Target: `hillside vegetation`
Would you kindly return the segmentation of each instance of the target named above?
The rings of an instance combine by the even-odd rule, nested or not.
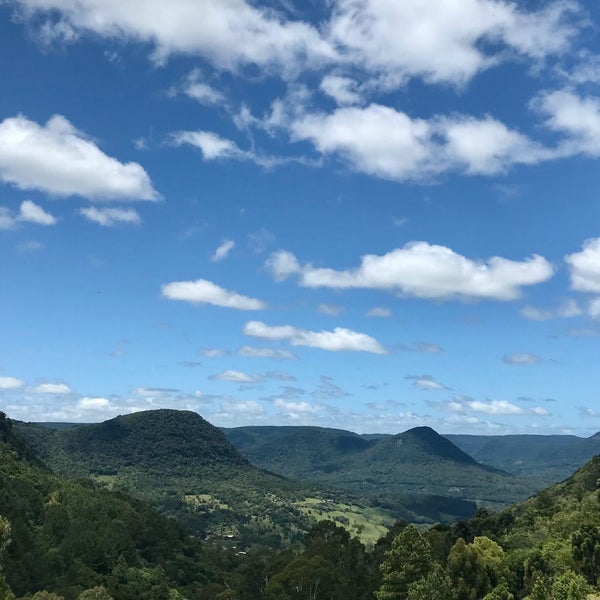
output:
[[[97,481],[64,479],[50,471],[4,417],[0,414],[0,597],[4,600],[146,600],[506,600],[585,600],[594,597],[600,577],[600,455],[565,480],[497,514],[482,507],[473,518],[456,523],[418,528],[400,520],[369,548],[332,519],[319,522],[297,536],[300,542],[282,550],[276,536],[264,539],[274,544],[251,543],[242,552],[223,537],[202,541],[147,505],[122,492],[111,491]],[[227,465],[248,465],[215,434],[211,442],[196,441],[210,465],[221,460]],[[122,434],[133,421],[98,428],[110,442],[133,451],[130,434]],[[304,498],[286,509],[317,514],[334,502],[319,497]],[[173,439],[171,468],[186,466],[193,458]],[[448,451],[429,430],[418,441],[423,452]],[[129,467],[139,464],[117,452],[124,462],[116,474],[124,480]],[[93,431],[88,453],[102,451],[101,436]],[[145,438],[156,439],[149,429],[137,426],[136,443]],[[155,456],[147,457],[148,470],[161,469],[163,461]],[[174,415],[149,415],[160,425],[167,424]],[[84,460],[87,437],[82,436],[76,445]],[[26,426],[19,427],[44,439],[46,432]],[[89,455],[89,465],[115,466]],[[347,511],[339,516],[353,514],[353,504],[338,504]],[[59,449],[69,446],[50,437]],[[460,452],[454,458],[470,463]],[[217,497],[212,489],[206,495]]]
[[[445,437],[481,463],[499,468],[516,475],[536,477],[547,484],[562,480],[600,453],[600,432],[588,438],[582,438],[571,435],[516,435],[494,436],[462,435],[446,435]]]
[[[394,436],[387,436],[369,439],[347,431],[314,427],[239,427],[225,430],[227,437],[237,449],[256,465],[287,477],[317,482],[336,488],[375,495],[383,502],[388,498],[398,494],[407,496],[428,495],[440,498],[471,500],[492,506],[501,506],[525,498],[542,486],[535,480],[518,478],[494,468],[482,465],[431,428],[419,427]]]

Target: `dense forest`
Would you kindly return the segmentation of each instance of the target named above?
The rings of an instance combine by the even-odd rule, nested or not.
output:
[[[1,554],[0,599],[73,600],[107,599],[306,600],[583,600],[593,595],[600,576],[600,457],[594,458],[566,480],[548,488],[525,501],[498,512],[481,507],[473,517],[453,523],[427,525],[398,520],[377,540],[365,543],[333,519],[297,519],[297,534],[288,538],[243,539],[242,535],[202,536],[121,490],[112,489],[96,477],[64,477],[50,470],[18,433],[22,429],[3,416],[0,421],[0,548]],[[213,468],[216,459],[248,468],[249,463],[232,453],[224,441],[207,427],[207,438],[197,439],[195,449],[170,449],[184,465],[187,451],[205,469]],[[139,420],[127,421],[141,437],[154,435]],[[130,461],[134,448],[119,448],[118,444],[112,448],[122,461]],[[90,446],[90,461],[98,460],[94,446]],[[156,476],[157,465],[148,465],[148,470]],[[121,431],[123,441],[131,439]]]

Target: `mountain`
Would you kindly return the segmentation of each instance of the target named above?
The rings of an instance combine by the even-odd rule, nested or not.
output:
[[[518,479],[492,467],[484,466],[429,427],[418,427],[394,436],[384,436],[368,439],[347,431],[314,427],[239,427],[225,430],[226,436],[238,450],[259,466],[288,477],[318,482],[341,489],[367,492],[381,496],[401,493],[431,495],[475,500],[493,505],[507,504],[517,499],[523,499],[539,488],[533,482]]]
[[[66,480],[57,476],[40,462],[6,417],[0,413],[0,520],[2,565],[0,569],[0,596],[7,599],[5,587],[7,583],[16,595],[32,594],[43,589],[60,594],[69,600],[77,597],[82,590],[102,585],[116,598],[127,600],[163,598],[201,597],[206,583],[221,578],[213,572],[214,566],[208,552],[172,522],[145,504],[126,495],[97,489],[89,482]]]
[[[516,435],[494,436],[464,435],[445,435],[447,439],[482,463],[522,476],[533,476],[547,483],[552,483],[566,478],[600,452],[600,432],[588,438],[582,438],[571,435]]]
[[[35,424],[17,423],[16,430],[35,450],[44,462],[60,475],[72,477],[87,477],[109,489],[125,491],[176,517],[181,524],[197,535],[234,536],[238,539],[267,537],[270,544],[295,538],[309,525],[306,517],[293,507],[293,501],[306,496],[310,490],[253,466],[228,442],[223,433],[194,412],[163,409],[120,416],[102,423],[75,427],[49,429]]]

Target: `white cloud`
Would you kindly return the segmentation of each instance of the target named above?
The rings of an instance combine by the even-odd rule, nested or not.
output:
[[[502,415],[506,416],[515,415],[525,415],[550,416],[550,412],[544,408],[539,406],[528,408],[521,407],[504,400],[493,400],[485,402],[474,400],[469,398],[457,397],[452,401],[444,406],[454,412],[462,413],[471,411],[476,413],[480,413],[492,415]]]
[[[363,288],[388,290],[401,295],[432,299],[479,299],[512,300],[519,297],[523,286],[533,285],[547,280],[553,275],[553,268],[545,258],[535,255],[521,262],[498,257],[493,257],[484,262],[471,260],[443,246],[431,245],[426,242],[413,242],[383,255],[366,255],[362,257],[360,266],[352,270],[339,271],[327,268],[316,268],[309,264],[302,266],[291,253],[284,251],[275,252],[266,263],[277,281],[294,274],[298,275],[300,285],[307,287],[329,287],[337,289]]]
[[[339,155],[358,171],[384,178],[401,180],[406,179],[422,178],[431,173],[435,173],[439,168],[430,163],[432,154],[431,147],[431,129],[428,123],[421,119],[412,119],[406,114],[382,105],[372,104],[366,108],[346,107],[337,109],[331,114],[309,114],[298,119],[291,124],[293,140],[310,140],[320,153]]]
[[[512,353],[514,354],[504,355],[502,359],[505,364],[514,365],[532,365],[539,364],[541,361],[540,357],[534,354],[528,353]]]
[[[322,410],[322,407],[313,405],[307,402],[297,402],[289,401],[279,398],[278,398],[273,401],[274,406],[278,408],[283,412],[288,413],[289,416],[297,416],[308,413],[313,414]]]
[[[225,259],[233,248],[235,247],[235,242],[231,240],[226,240],[221,244],[220,244],[210,258],[211,262],[219,262]]]
[[[20,222],[27,222],[45,226],[51,226],[57,223],[58,219],[46,211],[41,207],[31,201],[27,200],[22,202],[18,213],[16,214],[6,207],[0,206],[0,230],[14,229]]]
[[[102,411],[111,408],[110,400],[100,397],[83,397],[78,403],[78,408],[82,410],[91,411]]]
[[[527,305],[522,308],[520,312],[521,316],[529,320],[538,321],[543,321],[561,318],[572,318],[581,315],[583,311],[577,302],[572,299],[567,299],[557,307],[552,309],[543,309]]]
[[[572,289],[579,291],[600,294],[600,238],[593,238],[585,241],[582,251],[566,256],[564,261],[569,265],[570,271],[571,285]]]
[[[24,381],[14,377],[4,376],[0,376],[0,390],[7,390],[18,389],[24,386]]]
[[[220,92],[205,82],[201,81],[201,72],[197,69],[193,69],[186,79],[181,89],[182,92],[189,97],[204,105],[212,105],[222,103],[225,101],[225,96]]]
[[[245,153],[232,141],[222,137],[215,133],[206,131],[180,131],[172,135],[173,143],[178,146],[185,144],[192,145],[200,149],[205,160],[228,159],[244,159]]]
[[[566,136],[559,143],[556,152],[557,156],[570,156],[576,154],[583,154],[595,157],[600,156],[600,99],[595,97],[582,98],[570,90],[559,90],[540,94],[532,103],[532,107],[547,116],[546,126],[555,131]]]
[[[452,389],[439,382],[429,375],[407,375],[404,379],[412,381],[412,386],[425,391],[437,390],[435,391],[447,390]]]
[[[258,321],[250,321],[244,326],[243,333],[249,336],[271,340],[284,340],[295,346],[304,346],[318,348],[329,351],[363,351],[378,354],[386,354],[385,350],[379,342],[366,334],[339,327],[331,331],[321,331],[317,332],[297,328],[289,325],[279,326],[270,326]]]
[[[373,317],[377,317],[384,318],[391,317],[392,313],[390,309],[383,307],[374,307],[366,312],[364,316]]]
[[[441,121],[446,142],[444,149],[447,155],[449,166],[458,165],[468,174],[477,174],[488,175],[505,171],[514,164],[535,164],[555,157],[554,152],[534,142],[518,132],[509,129],[502,123],[490,117],[479,119],[471,117],[458,117]]]
[[[412,117],[405,113],[379,104],[371,104],[366,107],[342,107],[329,114],[321,113],[304,114],[296,118],[290,125],[293,140],[309,140],[321,154],[339,156],[355,170],[382,178],[396,180],[429,180],[441,173],[458,170],[473,175],[488,175],[505,171],[515,164],[534,164],[557,157],[555,153],[491,117],[476,118],[463,115],[455,115],[451,117],[435,116],[428,120]]]
[[[90,221],[105,227],[111,227],[120,224],[140,224],[141,218],[135,209],[107,208],[87,207],[79,209],[79,213],[85,218]]]
[[[62,395],[74,393],[68,385],[60,383],[59,384],[53,383],[42,383],[27,390],[32,393],[41,394],[49,394]]]
[[[208,161],[215,160],[230,160],[249,161],[267,169],[291,163],[313,164],[302,157],[282,156],[275,156],[257,153],[251,150],[243,150],[234,142],[215,133],[207,131],[179,131],[171,134],[171,141],[175,146],[190,145],[200,149],[204,160]]]
[[[224,289],[213,283],[204,279],[200,279],[193,281],[182,281],[165,284],[161,287],[161,292],[164,297],[173,300],[180,300],[192,303],[206,304],[243,310],[260,310],[265,309],[267,305],[263,301],[238,294],[238,293]]]
[[[245,345],[238,350],[238,355],[248,357],[268,358],[277,359],[297,360],[298,358],[294,353],[288,350],[259,347],[254,347]]]
[[[45,211],[43,208],[29,200],[26,200],[21,203],[18,220],[39,224],[39,225],[50,226],[57,223],[57,218]]]
[[[346,77],[334,75],[328,75],[321,80],[320,88],[323,92],[335,100],[338,105],[347,105],[358,104],[361,100],[361,96],[356,90],[356,82],[352,79]]]
[[[208,378],[215,380],[227,381],[231,382],[240,383],[255,383],[263,380],[262,376],[258,374],[249,374],[242,372],[234,370],[228,370],[221,373],[214,375],[212,375]]]
[[[256,64],[264,67],[275,66],[286,72],[293,71],[300,62],[319,63],[334,57],[334,51],[312,26],[304,23],[287,21],[272,9],[255,7],[243,0],[170,0],[167,11],[163,0],[144,0],[142,10],[139,2],[109,2],[101,0],[18,0],[26,15],[48,17],[46,28],[57,34],[56,29],[66,30],[68,38],[73,39],[77,34],[89,33],[120,40],[146,43],[154,47],[153,59],[161,63],[174,54],[195,55],[203,56],[218,67],[232,69],[244,64]]]
[[[337,316],[342,313],[344,309],[342,306],[322,303],[317,307],[317,311],[322,314],[330,316]]]
[[[39,190],[52,195],[64,197],[76,195],[95,200],[155,200],[159,198],[146,172],[139,164],[131,162],[124,164],[102,152],[95,143],[78,130],[63,116],[55,115],[43,126],[20,115],[13,118],[7,118],[0,123],[0,179],[23,190]]]
[[[334,6],[334,17],[330,25],[330,35],[342,47],[345,58],[365,67],[371,73],[379,73],[388,86],[396,85],[411,77],[421,77],[430,82],[460,85],[465,83],[479,72],[499,62],[507,49],[533,60],[561,52],[567,48],[574,31],[565,20],[576,5],[571,2],[555,2],[536,12],[528,13],[519,9],[518,5],[501,0],[480,0],[446,1],[430,3],[419,0],[337,0]]]

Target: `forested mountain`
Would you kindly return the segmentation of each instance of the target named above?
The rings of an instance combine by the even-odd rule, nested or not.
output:
[[[482,465],[431,428],[419,427],[394,436],[385,436],[368,439],[347,431],[314,427],[241,427],[224,430],[228,440],[254,464],[285,476],[318,482],[339,488],[384,494],[394,493],[425,494],[476,500],[490,504],[507,504],[526,497],[541,487],[535,481],[516,478],[492,467]]]
[[[254,466],[227,440],[223,433],[195,413],[187,411],[157,410],[122,416],[99,424],[49,429],[35,424],[17,423],[16,428],[45,462],[58,473],[69,476],[89,477],[108,488],[126,491],[177,518],[182,525],[200,535],[232,535],[243,543],[261,540],[269,544],[290,542],[315,520],[328,517],[337,519],[365,538],[374,540],[398,518],[426,523],[464,518],[474,513],[476,505],[455,489],[449,494],[416,486],[379,485],[377,481],[338,486],[338,474],[324,468],[321,480],[310,477],[312,466],[304,472],[270,473],[271,464]],[[372,446],[355,434],[318,429],[325,437],[335,438],[336,451],[349,455]],[[288,443],[285,436],[280,439],[290,463],[300,463],[301,446],[316,448],[320,444],[308,444],[302,433],[290,427]],[[465,464],[473,461],[454,448]],[[395,478],[396,474],[381,473],[381,477]],[[437,436],[437,442],[450,446],[448,442]]]
[[[308,526],[307,517],[294,506],[294,500],[305,497],[308,489],[252,466],[227,440],[222,432],[192,411],[156,410],[122,416],[97,424],[51,430],[34,424],[17,423],[16,429],[46,464],[59,474],[71,477],[89,477],[106,488],[128,492],[178,519],[181,524],[198,535],[210,535],[260,538],[264,534],[270,544],[292,539]]]
[[[88,481],[67,481],[56,476],[35,458],[32,451],[14,431],[10,422],[1,414],[0,422],[0,530],[4,552],[2,558],[4,582],[0,581],[0,598],[11,598],[5,588],[6,584],[19,596],[45,589],[59,593],[70,600],[88,588],[105,586],[115,598],[125,600],[181,598],[177,591],[196,598],[211,579],[218,579],[201,545],[187,535],[172,522],[141,502],[122,494],[97,489]]]
[[[583,438],[571,435],[516,435],[494,436],[464,435],[446,435],[445,437],[481,463],[499,468],[514,474],[537,477],[549,483],[564,479],[600,452],[600,432],[588,438]]]

